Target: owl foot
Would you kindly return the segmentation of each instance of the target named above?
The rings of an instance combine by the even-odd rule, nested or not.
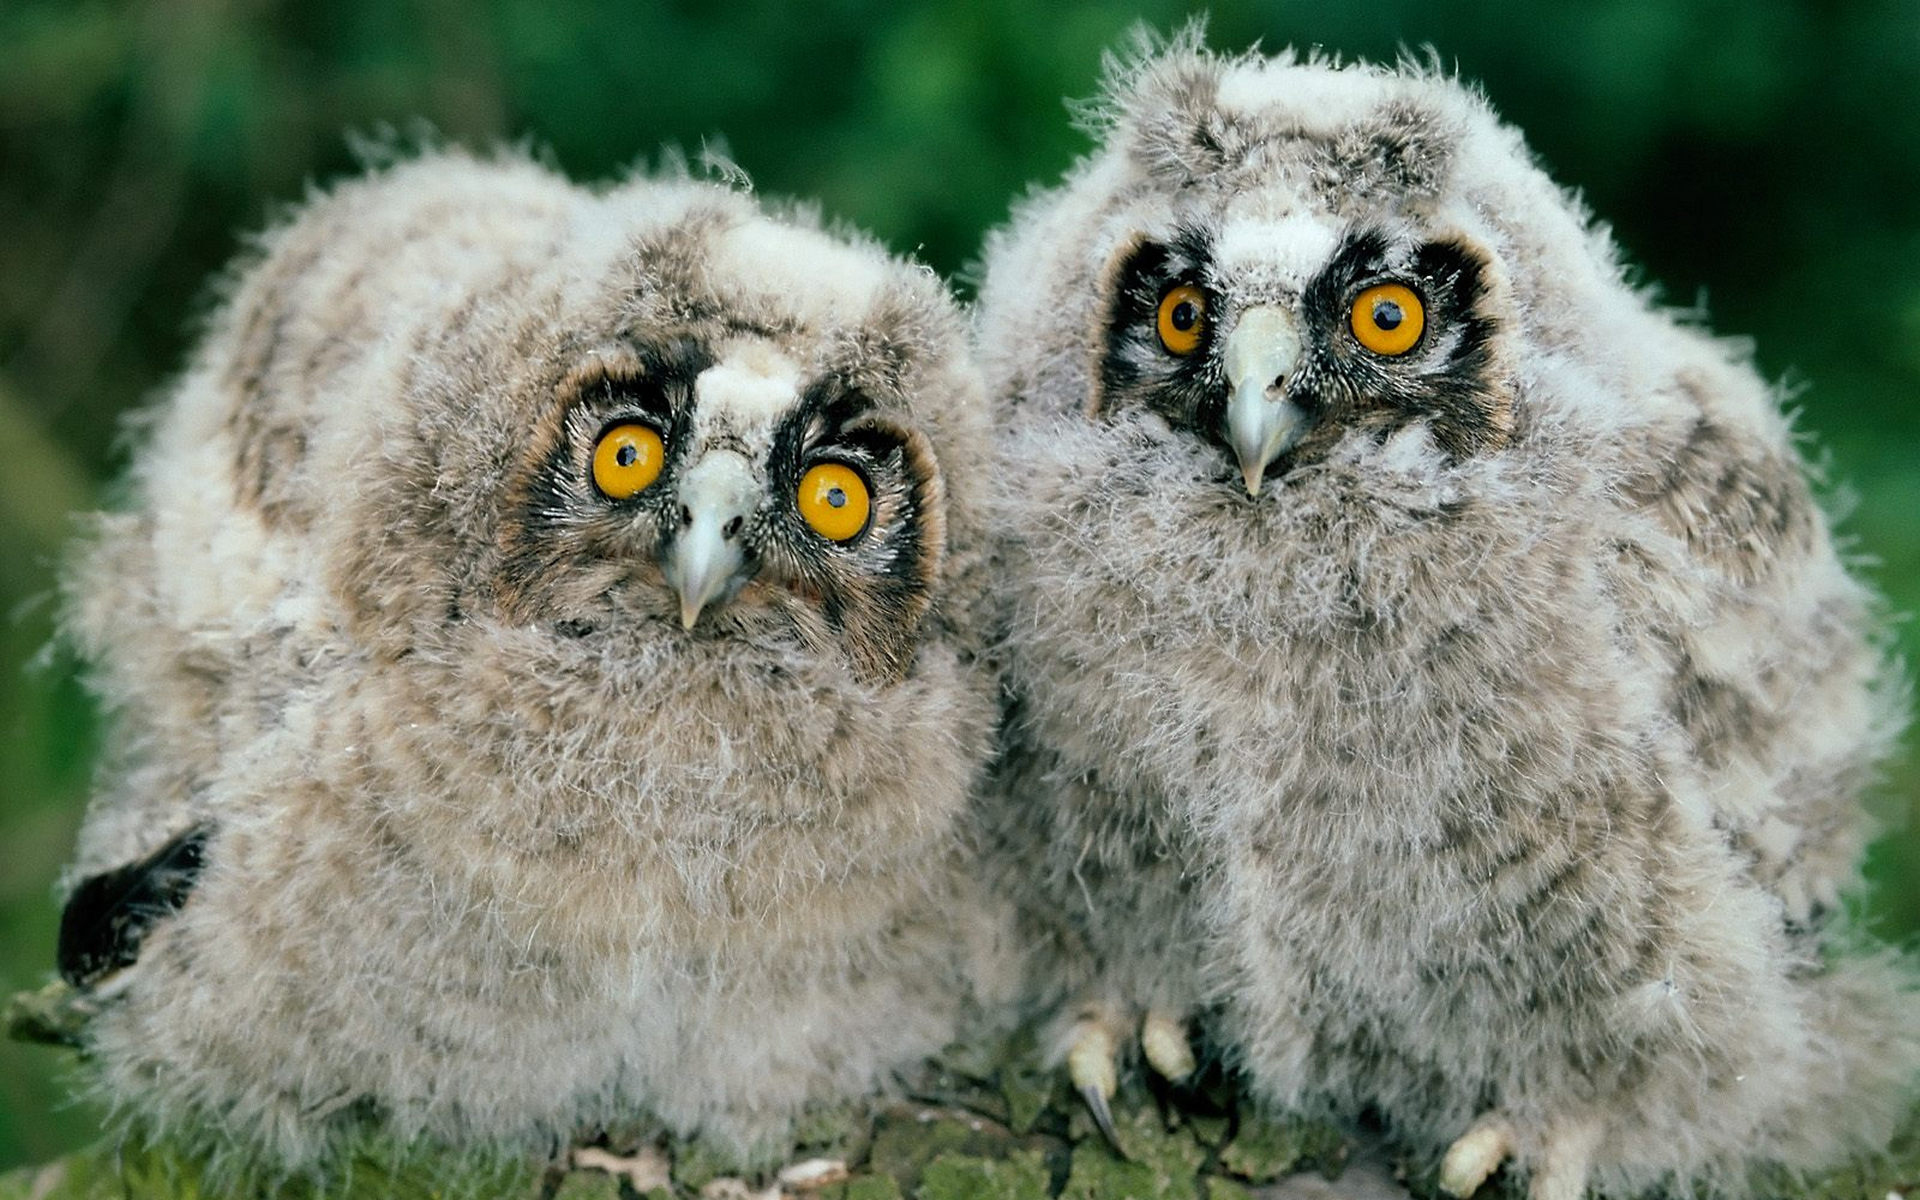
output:
[[[1603,1127],[1592,1120],[1569,1120],[1555,1123],[1544,1139],[1544,1147],[1529,1179],[1528,1200],[1581,1200]],[[1516,1130],[1508,1117],[1496,1112],[1483,1115],[1448,1150],[1441,1165],[1439,1187],[1450,1195],[1463,1198],[1471,1195],[1515,1152]]]
[[[1067,1064],[1072,1083],[1083,1098],[1095,1122],[1112,1146],[1124,1156],[1113,1127],[1109,1102],[1117,1089],[1119,1049],[1132,1021],[1118,1006],[1096,1002],[1085,1007],[1077,1018],[1070,1035]],[[1184,1022],[1158,1008],[1148,1010],[1139,1025],[1140,1048],[1150,1067],[1169,1082],[1179,1084],[1195,1073],[1196,1059],[1186,1035]]]
[[[1142,1050],[1150,1066],[1162,1077],[1175,1084],[1185,1081],[1196,1069],[1196,1059],[1186,1036],[1185,1023],[1160,1009],[1150,1009],[1143,1020],[1140,1037]]]
[[[1472,1195],[1513,1152],[1514,1132],[1510,1123],[1500,1114],[1487,1114],[1478,1119],[1469,1130],[1451,1145],[1444,1156],[1440,1170],[1439,1187],[1450,1195],[1463,1198]]]
[[[1119,1030],[1124,1028],[1123,1018],[1111,1006],[1095,1004],[1084,1009],[1076,1020],[1071,1034],[1066,1061],[1071,1082],[1085,1102],[1096,1124],[1113,1148],[1124,1155],[1113,1125],[1109,1102],[1117,1089]]]
[[[592,1146],[573,1146],[565,1162],[570,1169],[580,1171],[596,1171],[625,1180],[637,1192],[645,1194],[653,1189],[671,1188],[670,1168],[666,1157],[649,1146],[630,1156],[618,1155],[606,1149]]]

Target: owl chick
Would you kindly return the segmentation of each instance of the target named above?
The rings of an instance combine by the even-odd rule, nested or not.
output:
[[[1224,1041],[1259,1097],[1280,1106],[1380,1118],[1404,1141],[1442,1158],[1441,1184],[1464,1197],[1510,1157],[1541,1199],[1695,1186],[1739,1192],[1759,1161],[1807,1169],[1886,1142],[1920,1068],[1920,1006],[1910,968],[1881,951],[1846,952],[1836,910],[1870,832],[1860,796],[1902,726],[1903,686],[1878,633],[1875,598],[1843,566],[1773,393],[1739,350],[1657,308],[1626,283],[1611,238],[1545,176],[1478,95],[1433,71],[1207,53],[1191,35],[1115,69],[1094,129],[1102,144],[1056,188],[1030,198],[988,248],[978,323],[989,387],[1003,404],[1010,725],[995,846],[1030,936],[1064,959],[1070,1067],[1096,1105],[1113,1084],[1113,1051],[1138,1028],[1150,1063],[1170,1076],[1191,1069],[1178,1031],[1194,1011],[1216,1005]]]
[[[866,1092],[952,1037],[994,927],[973,897],[959,829],[992,737],[993,684],[976,665],[983,553],[975,483],[987,451],[984,401],[958,309],[929,272],[719,185],[679,177],[586,191],[531,163],[440,153],[378,172],[307,204],[242,268],[189,369],[143,428],[127,512],[105,517],[70,571],[68,618],[117,731],[102,787],[83,827],[60,946],[62,972],[103,1004],[88,1040],[102,1094],[163,1128],[211,1126],[285,1161],[309,1160],[351,1118],[370,1116],[401,1136],[539,1147],[635,1112],[752,1151],[779,1147],[790,1116],[807,1103]]]

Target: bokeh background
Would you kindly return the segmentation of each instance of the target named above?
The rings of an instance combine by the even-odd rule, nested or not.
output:
[[[355,169],[347,134],[428,127],[469,144],[527,140],[579,179],[614,176],[673,142],[691,151],[720,138],[766,193],[808,196],[949,274],[960,272],[1029,182],[1052,180],[1086,147],[1061,101],[1093,92],[1101,58],[1139,20],[1168,31],[1191,14],[1168,0],[1049,5],[977,0],[918,6],[900,0],[614,3],[609,0],[336,0],[310,5],[257,0],[5,0],[0,5],[0,995],[43,982],[51,962],[57,915],[53,888],[84,803],[97,732],[70,659],[49,648],[52,567],[76,512],[100,504],[127,457],[116,422],[177,370],[216,273],[242,238],[307,189]],[[1754,337],[1763,370],[1792,384],[1858,553],[1899,612],[1920,610],[1920,0],[1744,0],[1675,4],[1638,0],[1507,6],[1461,0],[1282,0],[1245,4],[1215,4],[1208,38],[1215,47],[1310,45],[1377,59],[1425,44],[1487,90],[1561,181],[1582,190],[1671,303],[1706,302],[1720,332]],[[52,1157],[95,1136],[99,1115],[64,1100],[64,1055],[0,1042],[0,1169]],[[1884,935],[1906,940],[1920,930],[1920,835],[1906,831],[1876,847],[1866,913]],[[1920,765],[1899,765],[1884,791],[1888,810],[1914,820]],[[1901,624],[1908,657],[1920,650],[1920,630]]]

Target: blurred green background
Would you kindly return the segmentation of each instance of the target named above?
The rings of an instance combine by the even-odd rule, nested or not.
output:
[[[309,185],[354,169],[344,134],[425,123],[463,142],[529,139],[579,179],[614,175],[671,141],[693,150],[719,136],[764,192],[808,196],[948,273],[963,267],[1028,182],[1054,179],[1084,146],[1061,102],[1092,92],[1101,56],[1139,19],[1170,30],[1190,9],[1160,0],[1046,6],[982,0],[931,6],[878,2],[620,4],[595,0],[338,0],[305,6],[258,0],[7,0],[0,4],[0,994],[40,983],[50,967],[56,916],[52,887],[83,807],[96,733],[70,661],[49,651],[51,563],[76,511],[92,507],[125,463],[115,419],[177,370],[215,273],[238,242]],[[1582,190],[1671,302],[1707,301],[1719,331],[1755,337],[1764,370],[1795,383],[1817,454],[1854,505],[1845,527],[1898,611],[1920,605],[1920,0],[1666,4],[1642,0],[1508,7],[1460,0],[1276,1],[1214,7],[1208,40],[1217,47],[1309,45],[1377,59],[1425,43],[1486,88],[1559,179]],[[66,1103],[55,1052],[0,1043],[0,1169],[53,1156],[91,1138],[98,1116]],[[1920,837],[1909,831],[1876,848],[1869,911],[1881,932],[1904,940],[1920,929]],[[1920,767],[1903,762],[1887,790],[1890,810],[1915,813]],[[1920,635],[1909,622],[1900,631],[1910,659]]]

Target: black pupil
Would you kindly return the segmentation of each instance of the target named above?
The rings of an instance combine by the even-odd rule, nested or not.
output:
[[[829,490],[826,497],[828,504],[835,508],[843,508],[847,503],[847,495],[843,489],[836,486]]]
[[[1383,331],[1393,331],[1403,322],[1404,315],[1400,306],[1392,300],[1381,300],[1376,302],[1372,315],[1375,325]]]
[[[1170,322],[1174,329],[1181,332],[1190,332],[1199,321],[1199,311],[1191,300],[1181,300],[1172,310],[1169,317]]]
[[[639,455],[636,445],[629,443],[620,446],[616,453],[616,461],[620,467],[629,467],[633,465]]]

